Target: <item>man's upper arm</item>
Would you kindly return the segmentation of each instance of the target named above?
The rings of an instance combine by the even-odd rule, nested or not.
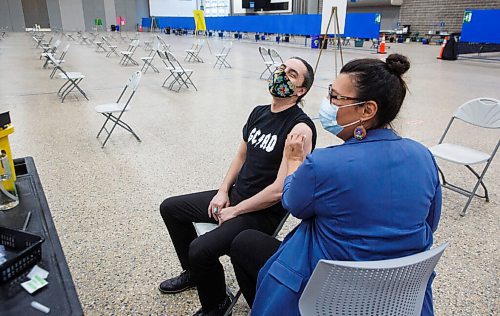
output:
[[[247,146],[247,142],[244,140],[242,140],[238,148],[237,155],[244,161],[246,158]]]
[[[313,133],[311,127],[306,124],[307,123],[300,123],[296,124],[292,129],[289,134],[295,134],[304,135],[306,136],[304,144],[304,151],[307,155],[308,154],[312,152],[312,143]]]
[[[307,124],[303,123],[297,123],[292,129],[289,134],[295,133],[293,134],[305,135],[304,152],[307,154],[311,153],[312,149],[312,136],[313,136],[311,128]],[[286,177],[287,170],[286,157],[283,150],[282,162],[281,161],[276,180],[274,184],[279,186],[279,190],[281,191],[283,187],[284,180]]]

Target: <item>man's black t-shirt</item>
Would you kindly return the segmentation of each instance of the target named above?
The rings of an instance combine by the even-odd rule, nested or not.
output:
[[[271,112],[271,105],[262,105],[256,107],[251,113],[243,129],[243,139],[247,144],[246,158],[238,177],[235,186],[238,193],[246,199],[256,194],[275,181],[283,155],[284,147],[287,136],[295,125],[299,123],[305,123],[311,128],[313,137],[311,146],[315,147],[316,139],[316,130],[312,121],[302,110],[298,105],[293,106],[283,111],[275,113]]]

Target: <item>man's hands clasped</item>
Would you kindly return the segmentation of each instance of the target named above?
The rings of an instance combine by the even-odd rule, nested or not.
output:
[[[237,216],[236,209],[235,207],[230,206],[230,202],[228,192],[223,191],[219,190],[213,198],[209,204],[208,211],[208,215],[210,219],[212,217],[219,222],[219,225],[228,220]]]

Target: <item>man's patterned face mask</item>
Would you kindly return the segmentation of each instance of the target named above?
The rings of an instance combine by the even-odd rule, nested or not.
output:
[[[296,88],[295,84],[291,82],[286,74],[284,65],[277,68],[273,74],[271,79],[268,85],[270,94],[275,97],[282,98],[286,98],[294,96],[294,89]]]

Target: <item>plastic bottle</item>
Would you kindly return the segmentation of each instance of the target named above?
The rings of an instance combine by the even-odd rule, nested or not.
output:
[[[13,177],[13,172],[12,172],[8,156],[3,149],[0,154],[0,203],[0,210],[3,211],[8,210],[13,208],[19,204],[19,200],[16,188]]]

